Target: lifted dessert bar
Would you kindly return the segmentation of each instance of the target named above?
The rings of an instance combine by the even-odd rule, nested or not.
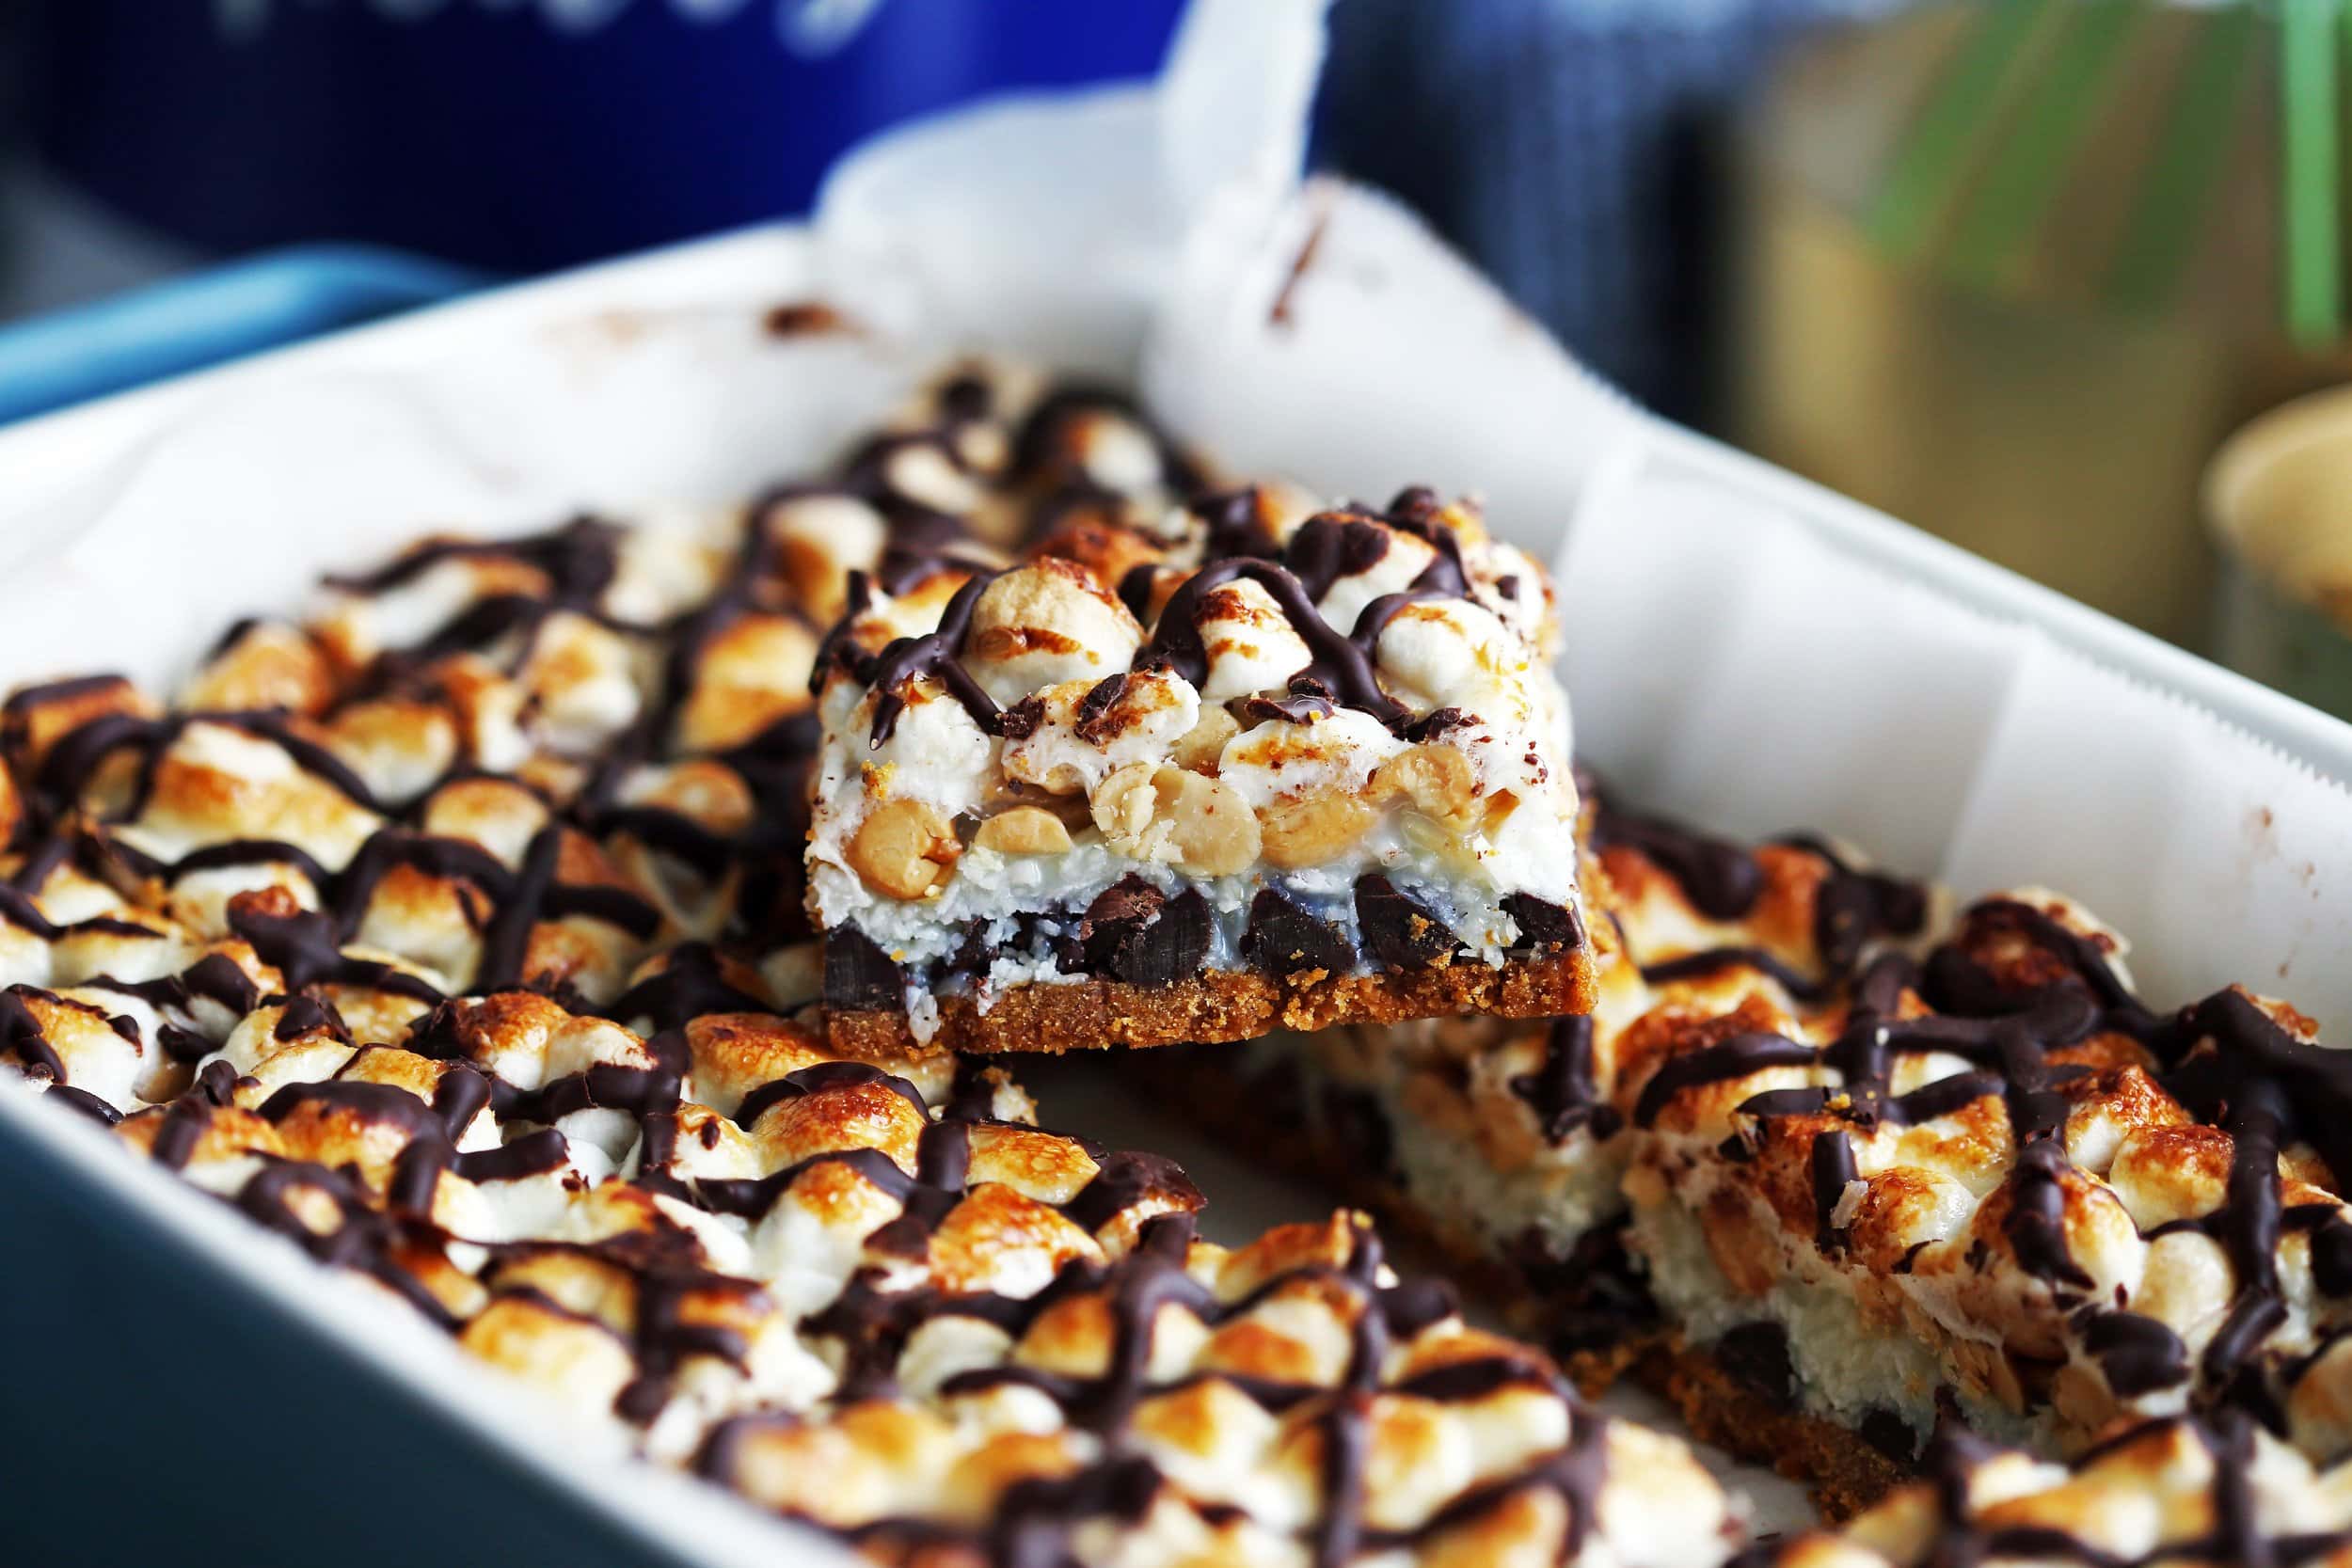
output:
[[[810,911],[825,937],[825,996],[836,1045],[1030,1051],[1253,1037],[1272,1030],[1478,1012],[1522,1018],[1587,1011],[1594,976],[1578,892],[1567,705],[1552,674],[1551,592],[1532,561],[1488,536],[1474,509],[1411,489],[1388,506],[1308,513],[1279,491],[1262,487],[1199,499],[1158,519],[1052,531],[1005,572],[946,566],[893,592],[861,577],[819,671],[822,734],[808,863]]]

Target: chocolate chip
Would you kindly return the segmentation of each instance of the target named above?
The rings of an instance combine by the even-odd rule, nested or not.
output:
[[[1278,891],[1266,888],[1255,895],[1241,946],[1244,957],[1262,973],[1277,980],[1304,972],[1321,970],[1337,976],[1354,970],[1357,956],[1350,942],[1341,927],[1312,916]]]
[[[1089,968],[1133,985],[1162,985],[1197,974],[1209,951],[1212,924],[1206,901],[1197,890],[1187,890],[1173,899],[1138,877],[1131,875],[1104,892],[1089,909],[1081,926],[1081,942]]]
[[[900,969],[880,947],[852,925],[826,934],[823,945],[823,991],[828,1006],[848,1010],[898,1010],[905,1005],[904,983]]]
[[[1533,1226],[1516,1236],[1505,1252],[1509,1262],[1544,1302],[1549,1348],[1563,1355],[1613,1348],[1658,1326],[1661,1314],[1642,1275],[1625,1249],[1621,1226],[1603,1226],[1581,1233],[1565,1258],[1555,1252],[1556,1241]]]
[[[1408,724],[1400,733],[1403,739],[1418,744],[1436,740],[1452,729],[1474,726],[1480,722],[1477,717],[1457,706],[1449,705],[1438,708]]]
[[[1375,874],[1360,878],[1354,892],[1359,925],[1365,946],[1388,967],[1400,969],[1424,967],[1453,953],[1457,945],[1453,932],[1424,903],[1396,888],[1387,878]]]
[[[1775,1323],[1758,1322],[1735,1326],[1716,1341],[1712,1356],[1729,1376],[1767,1400],[1776,1409],[1787,1411],[1795,1406],[1797,1387],[1786,1330]]]
[[[1032,694],[999,714],[997,721],[997,732],[1007,739],[1023,740],[1033,736],[1045,718],[1041,697]]]
[[[1502,901],[1502,910],[1516,921],[1520,929],[1518,948],[1575,948],[1583,945],[1581,925],[1573,910],[1522,893],[1510,895]]]
[[[1262,695],[1250,695],[1232,699],[1227,705],[1227,711],[1246,729],[1275,721],[1302,724],[1311,723],[1331,716],[1337,706],[1327,688],[1304,675],[1292,682],[1292,695],[1279,699]]]
[[[1866,1412],[1859,1425],[1858,1433],[1869,1446],[1891,1458],[1908,1464],[1915,1460],[1919,1450],[1919,1437],[1910,1424],[1893,1410],[1883,1407],[1874,1407]]]

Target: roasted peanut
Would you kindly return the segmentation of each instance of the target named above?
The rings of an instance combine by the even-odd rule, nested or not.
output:
[[[1154,767],[1147,762],[1136,762],[1114,770],[1096,786],[1089,799],[1094,821],[1114,847],[1140,857],[1140,851],[1126,847],[1140,840],[1151,827],[1156,809],[1156,799],[1152,784]]]
[[[1373,798],[1385,800],[1401,795],[1423,815],[1455,828],[1473,826],[1477,816],[1474,773],[1469,759],[1459,749],[1439,742],[1418,745],[1385,761],[1371,776]]]
[[[1240,872],[1259,858],[1262,835],[1254,815],[1237,791],[1216,780],[1164,766],[1154,779],[1155,791],[1162,792],[1163,811],[1171,823],[1181,863],[1193,872],[1214,876]]]
[[[849,845],[848,859],[866,884],[893,898],[911,899],[921,896],[945,877],[961,851],[949,819],[930,803],[901,797],[881,803],[868,814]]]
[[[1017,805],[982,821],[974,836],[974,847],[1008,855],[1046,855],[1065,853],[1072,847],[1072,837],[1061,820],[1052,813],[1036,806]]]
[[[1240,730],[1239,724],[1223,705],[1204,705],[1193,728],[1176,741],[1171,750],[1171,760],[1179,767],[1192,771],[1213,773],[1216,771],[1224,747]]]
[[[1260,816],[1264,859],[1282,869],[1296,869],[1326,863],[1355,844],[1371,826],[1375,815],[1371,807],[1351,793],[1324,791],[1268,806]]]
[[[1256,817],[1237,792],[1218,781],[1168,765],[1134,764],[1117,770],[1099,785],[1092,798],[1094,818],[1114,848],[1133,857],[1178,864],[1202,876],[1225,875],[1244,869],[1257,859],[1262,840]]]

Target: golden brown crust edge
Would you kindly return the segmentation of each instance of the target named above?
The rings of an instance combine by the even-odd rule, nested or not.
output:
[[[1278,980],[1247,971],[1212,972],[1154,987],[1099,980],[1020,987],[995,998],[984,1015],[970,997],[940,998],[938,1027],[927,1043],[916,1039],[904,1014],[889,1010],[831,1010],[826,1026],[834,1050],[859,1053],[924,1050],[978,1053],[1052,1053],[1113,1046],[1141,1047],[1250,1039],[1277,1029],[1313,1030],[1349,1022],[1391,1023],[1426,1017],[1482,1012],[1513,1019],[1589,1013],[1597,997],[1592,954],[1581,947],[1554,957],[1511,961],[1499,968],[1478,963],[1455,963],[1378,974]]]
[[[1784,1409],[1737,1377],[1705,1351],[1691,1348],[1677,1336],[1667,1336],[1648,1346],[1633,1369],[1635,1380],[1673,1403],[1692,1435],[1749,1462],[1769,1465],[1780,1475],[1805,1485],[1829,1522],[1841,1522],[1875,1503],[1893,1487],[1916,1478],[1915,1466],[1889,1456],[1851,1430],[1817,1415]]]

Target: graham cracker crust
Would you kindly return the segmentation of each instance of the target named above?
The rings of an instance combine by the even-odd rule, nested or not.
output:
[[[828,1011],[830,1046],[847,1052],[1059,1053],[1109,1046],[1152,1047],[1182,1042],[1218,1042],[1249,1039],[1279,1028],[1305,1031],[1353,1022],[1383,1023],[1463,1013],[1486,1013],[1508,1018],[1539,1018],[1590,1012],[1597,995],[1592,955],[1576,947],[1556,955],[1509,961],[1498,968],[1476,962],[1439,963],[1421,969],[1343,977],[1314,970],[1279,981],[1251,971],[1218,971],[1151,987],[1104,980],[1019,987],[995,998],[984,1015],[971,997],[940,998],[940,1024],[929,1042],[916,1040],[902,1012],[885,1009]]]
[[[1649,1346],[1634,1368],[1635,1381],[1671,1402],[1693,1435],[1744,1460],[1771,1465],[1778,1474],[1806,1485],[1830,1522],[1839,1522],[1863,1511],[1898,1484],[1916,1478],[1915,1466],[1884,1452],[1855,1432],[1822,1417],[1787,1408],[1727,1370],[1708,1353],[1690,1347],[1673,1334]]]

